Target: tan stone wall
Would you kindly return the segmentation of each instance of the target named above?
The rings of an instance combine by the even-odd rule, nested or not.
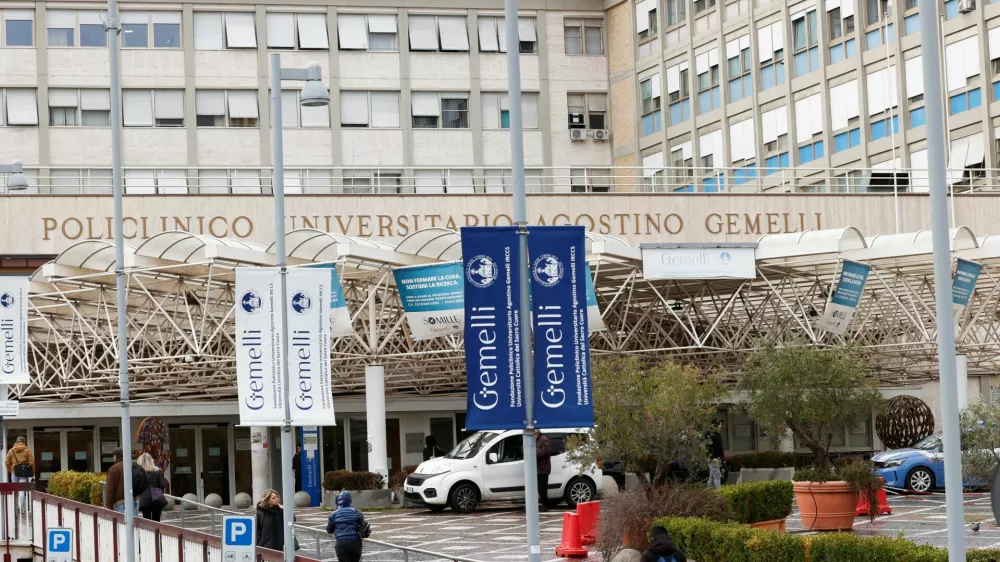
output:
[[[630,69],[632,64],[631,57],[633,46],[630,6],[629,2],[622,2],[606,11],[606,16],[608,35],[608,59],[610,74],[614,75],[619,72]]]
[[[610,99],[612,138],[615,148],[630,145],[635,142],[636,136],[634,82],[631,77],[610,84]]]
[[[640,191],[640,179],[637,168],[638,164],[636,154],[633,153],[616,159],[614,163],[616,169],[614,170],[615,180],[615,192],[631,192]]]

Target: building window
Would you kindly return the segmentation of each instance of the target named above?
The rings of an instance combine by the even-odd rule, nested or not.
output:
[[[604,54],[603,37],[603,21],[595,19],[566,19],[564,23],[564,35],[565,55],[593,55],[598,56]],[[483,46],[481,38],[481,51]],[[482,36],[482,29],[479,34]]]
[[[606,168],[573,168],[570,172],[571,192],[576,193],[606,193],[610,192],[611,176],[611,170]]]
[[[398,52],[398,36],[396,14],[339,14],[337,20],[339,49],[344,50],[378,52]],[[326,30],[324,21],[323,28],[324,39],[323,44],[327,44],[325,37]],[[301,22],[300,18],[300,43],[302,43]],[[310,42],[311,45],[319,42]]]
[[[949,96],[949,115],[956,115],[981,106],[981,88],[975,88],[969,91]]]
[[[830,63],[833,64],[847,59],[856,55],[855,22],[853,11],[853,0],[844,0],[843,6],[830,9],[828,2],[829,41]],[[850,10],[850,15],[845,15],[848,6]]]
[[[399,92],[367,91],[341,91],[341,123],[343,127],[360,128],[400,128],[399,111]]]
[[[909,35],[919,33],[919,13],[917,13],[904,17],[904,35]]]
[[[701,160],[700,165],[702,177],[701,184],[704,192],[717,192],[725,190],[725,176],[721,169],[724,164],[722,131],[718,130],[710,133],[700,133],[698,137]]]
[[[509,98],[507,93],[482,93],[483,107],[483,130],[505,130],[510,128]],[[538,93],[528,92],[522,94],[522,123],[524,129],[535,129],[539,127],[538,120]]]
[[[4,34],[6,47],[33,47],[33,23],[34,10],[13,10],[9,9],[3,11]]]
[[[926,124],[926,116],[924,106],[919,108],[910,110],[909,114],[910,122],[910,128],[916,128],[922,126]]]
[[[667,181],[673,192],[694,192],[694,187],[693,182],[694,172],[693,167],[692,146],[690,141],[679,144],[671,148],[669,159],[670,167],[667,171]]]
[[[973,36],[966,39],[949,44],[945,48],[945,65],[950,116],[981,106],[981,91],[979,85],[979,57],[978,36]]]
[[[894,25],[890,23],[883,27],[879,27],[869,31],[866,34],[866,50],[874,49],[882,45],[886,42],[890,42],[894,40]],[[883,40],[886,35],[888,39]]]
[[[398,194],[403,192],[402,170],[389,169],[355,169],[343,171],[343,194],[368,194],[372,193],[385,194]]]
[[[675,125],[691,119],[690,100],[689,73],[688,63],[684,62],[679,65],[667,69],[669,116],[669,125]]]
[[[109,126],[110,112],[110,91],[97,89],[49,89],[48,94],[50,126],[70,126],[103,127]]]
[[[478,24],[480,52],[507,52],[506,20],[502,17],[478,17]],[[537,36],[535,18],[518,17],[519,53],[528,54],[537,52]],[[569,53],[570,42],[567,35],[566,44],[568,54],[583,54],[581,53]]]
[[[35,89],[21,88],[8,88],[0,91],[3,97],[4,107],[3,113],[0,117],[0,125],[17,126],[38,126],[38,114]]]
[[[881,24],[884,19],[889,19],[888,13],[890,10],[890,0],[865,0],[866,12],[866,24],[869,26]]]
[[[573,129],[586,129],[599,130],[607,128],[606,111],[607,95],[603,93],[595,93],[577,94],[571,93],[567,95],[568,109],[568,128]]]
[[[742,166],[745,170],[741,173],[737,172],[733,174],[734,183],[737,178],[749,179],[756,176],[755,166],[747,164],[756,159],[756,131],[754,119],[751,117],[735,123],[731,123],[728,130],[730,145],[730,163],[734,166]],[[752,173],[745,169],[754,169]]]
[[[665,180],[664,159],[663,151],[656,152],[644,155],[642,159],[643,175],[642,181],[643,191],[648,192],[662,192]]]
[[[50,193],[58,195],[99,194],[112,194],[112,169],[51,169],[50,174]]]
[[[662,130],[661,90],[660,75],[656,74],[649,78],[640,82],[640,87],[642,98],[641,112],[642,114],[642,130],[643,136],[648,136]]]
[[[834,153],[840,152],[846,150],[860,146],[861,143],[860,128],[855,128],[848,131],[838,134],[834,136]]]
[[[467,21],[464,16],[450,16],[410,15],[409,20],[409,44],[411,51],[441,52],[469,52],[469,43]]]
[[[765,91],[778,85],[785,83],[785,72],[783,32],[782,22],[780,21],[764,27],[758,30],[758,45],[761,71],[761,91]]]
[[[76,15],[74,11],[68,10],[48,10],[46,13],[47,35],[47,45],[50,47],[73,47],[76,24]]]
[[[891,116],[892,128],[892,133],[889,132],[889,118],[872,121],[871,126],[871,140],[876,141],[899,132],[899,120],[898,116]]]
[[[485,193],[511,193],[513,189],[512,171],[509,169],[484,169]],[[541,170],[533,169],[525,169],[525,190],[529,193],[538,193],[542,192],[542,177]]]
[[[256,90],[197,90],[196,95],[196,118],[198,127],[257,127],[259,116]]]
[[[763,176],[770,175],[789,165],[787,107],[783,106],[764,112],[761,116],[762,126],[762,139],[765,155]]]
[[[642,40],[648,39],[656,36],[658,32],[658,27],[657,6],[658,0],[643,0],[635,4],[637,30],[639,39]]]
[[[698,14],[704,11],[714,8],[716,5],[716,0],[695,0],[694,5],[694,13]]]
[[[749,36],[743,36],[739,40],[730,42],[727,46],[729,87],[730,97],[730,103],[752,96],[753,92],[752,79],[752,61],[749,42]]]
[[[266,40],[268,49],[328,50],[329,44],[326,14],[320,13],[276,13],[272,12],[266,14]],[[386,16],[392,23],[393,48],[395,44],[395,15]],[[364,17],[345,14],[337,18],[352,17]]]
[[[817,24],[817,14],[815,9],[794,18],[792,23],[794,47],[794,70],[797,77],[819,70],[819,30]]]
[[[456,194],[470,194],[475,193],[475,187],[472,170],[432,170],[416,169],[414,173],[414,192],[418,194],[437,194],[441,193]]]
[[[412,92],[412,127],[420,128],[469,129],[468,115],[468,93]]]
[[[155,169],[125,169],[123,177],[124,191],[126,195],[175,194],[188,194],[188,186],[185,170]]]
[[[824,155],[824,150],[823,141],[817,141],[799,147],[799,163],[804,164],[823,157]]]
[[[127,127],[184,127],[184,117],[183,90],[159,90],[127,89],[122,91],[123,109],[123,124]]]
[[[194,12],[194,36],[195,50],[257,49],[254,14],[250,12],[229,12],[225,13],[209,12]]]
[[[330,128],[330,118],[329,107],[310,107],[302,106],[300,102],[300,89],[282,90],[282,129],[302,127],[307,128]],[[273,108],[271,108],[271,120],[272,128],[276,120],[274,117]]]
[[[719,69],[717,60],[718,50],[714,49],[696,57],[696,68],[698,72],[697,83],[699,96],[698,113],[700,115],[721,107],[719,80]]]
[[[954,18],[959,16],[959,11],[958,0],[949,0],[945,2],[945,14],[946,20],[950,20]]]
[[[684,24],[687,18],[686,7],[687,0],[666,0],[666,9],[667,27]]]

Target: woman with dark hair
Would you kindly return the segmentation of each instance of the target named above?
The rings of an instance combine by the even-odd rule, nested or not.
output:
[[[651,534],[651,541],[642,555],[641,562],[688,562],[685,554],[676,547],[672,541],[667,530],[661,526],[653,527]]]

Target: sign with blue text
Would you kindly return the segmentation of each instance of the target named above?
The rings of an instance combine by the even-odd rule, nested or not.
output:
[[[66,528],[50,528],[46,530],[46,553],[45,562],[72,562],[72,555],[73,533],[72,529]]]
[[[816,328],[839,334],[844,334],[851,322],[861,299],[865,284],[871,267],[861,263],[845,260],[842,266],[840,278],[827,305],[823,315],[816,324]]]
[[[254,516],[228,515],[223,517],[222,558],[223,562],[253,562],[255,558],[255,520]]]
[[[952,292],[954,310],[957,316],[970,302],[981,272],[982,266],[977,263],[962,259],[958,259],[954,276]]]
[[[593,281],[588,267],[586,278],[587,290],[586,296],[587,302],[588,329],[590,333],[606,330],[606,325],[604,324],[600,309],[596,298],[596,294]]]
[[[284,420],[283,385],[281,373],[282,355],[280,332],[284,307],[280,306],[279,285],[279,270],[275,268],[237,268],[235,302],[237,382],[241,425],[280,425]]]
[[[412,338],[416,340],[421,340],[461,333],[463,328],[464,308],[464,290],[462,262],[447,263],[415,266],[395,269],[393,273]]]
[[[300,433],[300,440],[299,444],[302,450],[299,457],[299,469],[301,473],[301,490],[309,493],[311,502],[310,506],[319,508],[321,497],[321,479],[318,446],[318,427],[303,427]]]
[[[0,277],[0,338],[3,342],[3,352],[0,356],[0,384],[29,384],[30,380],[27,358],[27,310],[29,282],[27,277]]]
[[[335,338],[340,337],[350,336],[355,334],[353,323],[336,267],[336,264],[325,264],[314,267],[330,271],[330,285],[331,289],[329,293],[330,312],[332,319],[331,336]]]
[[[287,272],[287,300],[285,313],[287,318],[289,353],[289,392],[292,424],[305,426],[324,425],[334,418],[330,359],[331,323],[331,308],[325,306],[332,291],[332,277],[324,270],[312,268],[293,268]]]
[[[594,421],[591,388],[587,297],[587,288],[590,271],[586,258],[584,228],[577,226],[529,226],[528,249],[532,290],[532,318],[534,349],[535,426],[541,428],[572,427],[593,427]]]
[[[518,308],[520,285],[517,268],[521,258],[516,227],[463,227],[461,231],[463,262],[465,320],[464,335],[468,384],[466,426],[467,430],[513,429],[526,427],[521,362],[520,321]]]

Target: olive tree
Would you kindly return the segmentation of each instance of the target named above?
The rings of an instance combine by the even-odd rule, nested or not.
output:
[[[992,485],[994,474],[1000,462],[1000,405],[977,401],[969,404],[961,414],[961,443],[964,475],[967,482],[978,485]]]
[[[710,430],[724,387],[713,377],[703,375],[693,367],[669,362],[648,364],[635,357],[614,357],[595,360],[592,371],[592,381],[595,428],[589,439],[572,439],[567,445],[570,458],[584,466],[592,466],[598,459],[621,462],[625,471],[635,473],[642,484],[649,485],[645,475],[649,471],[655,473],[653,485],[662,485],[666,480],[670,463],[679,462],[693,472],[707,465],[705,435]]]
[[[773,439],[779,439],[789,429],[799,444],[811,449],[816,467],[825,469],[829,467],[829,452],[834,432],[856,425],[860,417],[868,416],[884,402],[873,376],[867,352],[859,346],[851,345],[821,348],[796,344],[781,347],[769,344],[757,349],[748,361],[738,386],[744,401],[740,406]]]

